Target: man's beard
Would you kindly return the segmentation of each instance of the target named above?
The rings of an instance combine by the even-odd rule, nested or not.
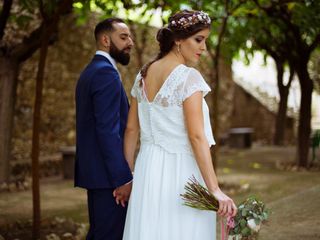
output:
[[[119,50],[115,45],[111,39],[110,49],[110,53],[109,53],[112,58],[113,58],[118,62],[123,65],[128,65],[130,60],[130,55],[129,53],[125,53],[126,48]]]

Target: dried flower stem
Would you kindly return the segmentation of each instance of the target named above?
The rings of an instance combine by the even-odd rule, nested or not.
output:
[[[217,211],[219,207],[219,203],[218,202],[212,194],[204,187],[198,182],[194,176],[192,176],[189,180],[191,181],[186,184],[185,189],[186,190],[185,194],[181,194],[182,199],[185,200],[184,205],[194,208],[202,210],[208,210]]]

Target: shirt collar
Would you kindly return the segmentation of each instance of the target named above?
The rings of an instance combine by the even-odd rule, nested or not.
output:
[[[116,61],[111,57],[109,53],[104,51],[98,50],[97,52],[96,50],[96,55],[101,55],[107,58],[111,63],[116,70],[118,70],[118,69],[116,65]]]

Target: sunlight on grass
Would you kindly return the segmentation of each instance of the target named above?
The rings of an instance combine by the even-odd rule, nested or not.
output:
[[[244,152],[238,152],[237,155],[238,157],[242,157],[246,155],[245,154]]]
[[[242,185],[249,184],[247,180],[241,179],[240,181],[240,185]]]
[[[223,168],[222,172],[223,170],[223,173],[228,174],[226,173],[231,173],[231,169],[229,168]]]
[[[258,163],[254,162],[255,163],[250,163],[249,166],[254,169],[261,169],[262,165]]]
[[[235,161],[232,159],[228,159],[227,162],[227,164],[231,165],[234,164]]]

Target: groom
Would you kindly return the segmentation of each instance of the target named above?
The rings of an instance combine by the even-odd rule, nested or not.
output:
[[[126,216],[126,206],[131,190],[132,174],[123,153],[123,140],[129,107],[127,97],[121,82],[120,76],[115,63],[118,62],[123,65],[128,65],[130,58],[130,51],[133,45],[129,29],[122,19],[115,18],[109,18],[97,24],[94,32],[97,48],[96,54],[81,74],[76,87],[76,150],[75,173],[75,186],[87,189],[89,217],[90,228],[86,240],[121,240]]]

